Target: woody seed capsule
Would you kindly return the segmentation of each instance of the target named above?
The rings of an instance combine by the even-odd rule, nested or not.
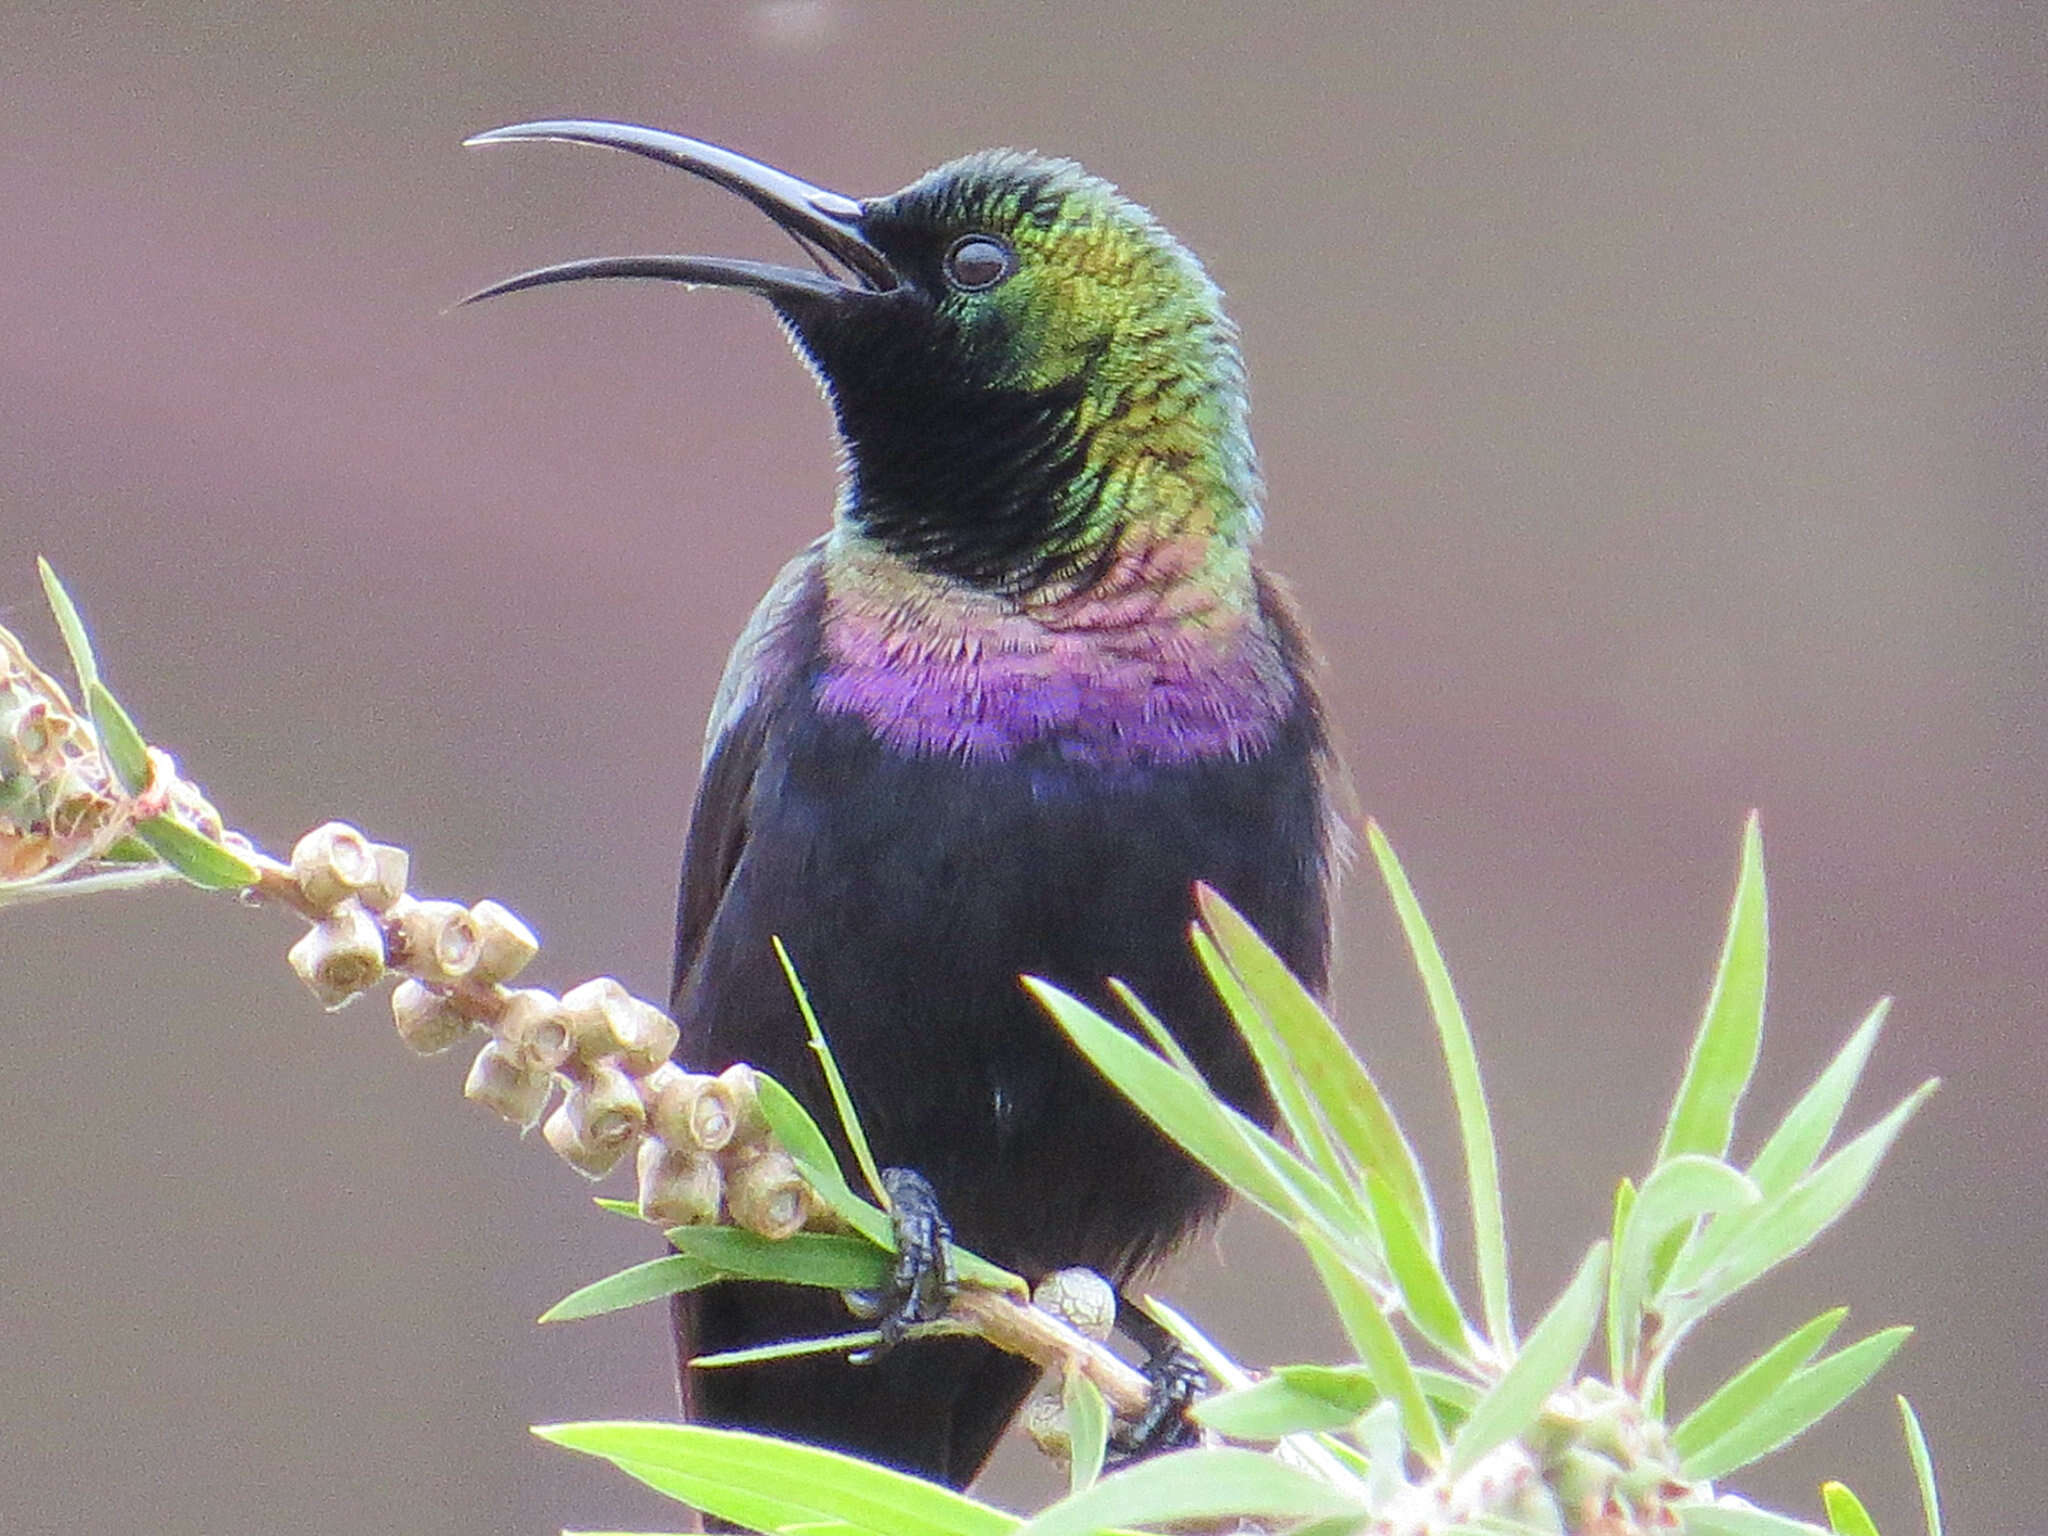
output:
[[[560,1069],[570,1058],[573,1042],[559,1000],[541,989],[518,989],[508,994],[505,1009],[493,1029],[508,1052],[526,1068],[544,1073]]]
[[[612,1061],[601,1061],[591,1066],[586,1079],[575,1081],[564,1103],[581,1136],[594,1143],[627,1143],[645,1132],[646,1112],[634,1079]]]
[[[310,905],[324,913],[377,880],[377,859],[367,839],[355,828],[339,821],[323,824],[304,835],[293,848],[291,863],[292,878]]]
[[[547,1117],[542,1127],[543,1136],[553,1150],[575,1170],[593,1181],[601,1179],[611,1172],[623,1158],[629,1144],[624,1141],[612,1143],[593,1143],[580,1136],[568,1115],[566,1100]]]
[[[640,1214],[644,1220],[670,1225],[693,1225],[716,1221],[723,1193],[723,1177],[716,1160],[701,1154],[673,1149],[659,1138],[651,1136],[641,1142],[637,1157]]]
[[[455,902],[438,900],[420,901],[407,897],[394,902],[387,915],[397,928],[404,970],[430,983],[453,985],[465,979],[475,967],[481,951],[479,933],[467,909]]]
[[[667,1061],[639,1079],[641,1098],[647,1110],[650,1133],[679,1148],[688,1145],[688,1111],[696,1092],[695,1085],[705,1079],[698,1074],[690,1073],[672,1061]]]
[[[590,1063],[610,1057],[621,1057],[637,1072],[650,1073],[671,1056],[679,1039],[678,1027],[658,1009],[633,997],[617,980],[606,977],[584,982],[563,995],[562,1004],[570,1019],[577,1058]]]
[[[1072,1442],[1061,1395],[1057,1391],[1040,1393],[1029,1400],[1020,1418],[1021,1425],[1040,1451],[1062,1466],[1071,1460]]]
[[[810,1193],[793,1160],[781,1149],[765,1149],[738,1161],[727,1168],[726,1204],[735,1223],[771,1240],[784,1240],[803,1228],[810,1211]]]
[[[1035,1306],[1059,1318],[1084,1336],[1099,1342],[1106,1341],[1114,1330],[1117,1300],[1115,1291],[1104,1277],[1091,1270],[1076,1267],[1056,1271],[1044,1277],[1033,1290],[1032,1299]]]
[[[392,997],[392,1009],[398,1033],[408,1048],[421,1055],[436,1055],[453,1047],[470,1031],[473,1022],[459,1010],[452,999],[429,988],[415,979],[405,979],[395,990]]]
[[[720,1073],[717,1080],[726,1092],[733,1122],[730,1144],[737,1147],[765,1141],[769,1135],[768,1123],[760,1107],[757,1085],[759,1076],[751,1065],[741,1062],[730,1066]]]
[[[487,1041],[476,1057],[463,1088],[465,1097],[490,1109],[523,1130],[529,1130],[541,1119],[554,1085],[551,1074],[525,1067],[498,1039]]]
[[[386,966],[383,934],[375,919],[357,901],[344,900],[291,947],[288,956],[290,964],[327,1010],[339,1008],[382,977]]]
[[[384,912],[405,895],[409,872],[409,854],[404,848],[387,844],[371,843],[370,847],[375,867],[374,877],[357,895],[373,911]]]
[[[732,1092],[721,1079],[687,1072],[673,1063],[665,1063],[643,1080],[643,1097],[649,1106],[650,1122],[669,1145],[710,1153],[721,1151],[733,1141],[739,1122]]]
[[[479,952],[472,972],[481,981],[507,981],[520,972],[538,953],[539,941],[527,924],[500,903],[489,899],[479,902],[468,910],[478,936]]]
[[[592,1179],[602,1178],[619,1162],[645,1127],[645,1112],[635,1083],[612,1061],[600,1061],[591,1068],[587,1080],[572,1083],[571,1091],[543,1125],[543,1135],[551,1147],[577,1170]]]

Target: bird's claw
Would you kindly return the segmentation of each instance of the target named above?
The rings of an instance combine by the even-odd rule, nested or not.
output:
[[[942,1318],[958,1288],[950,1230],[932,1186],[919,1174],[905,1167],[882,1170],[883,1189],[888,1198],[896,1251],[895,1263],[882,1292],[851,1293],[847,1299],[857,1312],[873,1317],[881,1342],[853,1358],[860,1364],[877,1358],[903,1339],[913,1326]]]
[[[1198,1444],[1200,1430],[1187,1418],[1186,1409],[1210,1390],[1209,1378],[1192,1354],[1175,1344],[1152,1353],[1141,1368],[1151,1388],[1143,1414],[1134,1420],[1118,1422],[1111,1431],[1108,1449],[1116,1461],[1129,1461]]]

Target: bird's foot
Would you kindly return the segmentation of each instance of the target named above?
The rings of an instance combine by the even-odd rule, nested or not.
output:
[[[951,1232],[932,1186],[919,1174],[908,1168],[889,1168],[881,1171],[896,1247],[896,1260],[882,1292],[850,1293],[847,1300],[858,1314],[874,1318],[881,1342],[852,1358],[859,1364],[876,1359],[898,1343],[914,1325],[938,1320],[945,1314],[958,1287],[953,1258]]]
[[[1131,1461],[1199,1444],[1200,1430],[1187,1418],[1187,1409],[1210,1389],[1210,1380],[1193,1355],[1176,1343],[1153,1349],[1141,1369],[1151,1388],[1144,1411],[1134,1420],[1118,1422],[1111,1431],[1108,1448],[1114,1461]]]

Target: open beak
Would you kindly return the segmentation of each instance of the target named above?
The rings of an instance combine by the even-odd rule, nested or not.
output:
[[[887,259],[861,232],[861,202],[814,186],[767,165],[713,144],[641,126],[597,121],[549,120],[500,127],[465,140],[467,146],[526,141],[585,143],[627,151],[694,173],[744,197],[796,240],[819,266],[816,271],[739,259],[686,255],[646,255],[573,261],[529,271],[489,286],[463,299],[463,304],[549,284],[601,278],[645,278],[753,291],[772,300],[832,298],[890,291],[901,281]]]

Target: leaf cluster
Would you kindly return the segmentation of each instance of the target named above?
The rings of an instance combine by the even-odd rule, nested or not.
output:
[[[1164,1132],[1304,1247],[1354,1351],[1350,1362],[1282,1365],[1254,1376],[1163,1303],[1148,1305],[1223,1387],[1192,1410],[1209,1443],[1099,1476],[1108,1421],[1093,1390],[1066,1384],[1074,1479],[1069,1495],[1027,1521],[957,1493],[813,1448],[691,1425],[580,1424],[539,1430],[722,1518],[765,1531],[913,1532],[1057,1536],[1233,1518],[1321,1536],[1379,1520],[1406,1531],[1404,1511],[1463,1511],[1474,1531],[1568,1531],[1590,1509],[1621,1531],[1677,1521],[1688,1531],[1749,1536],[1823,1529],[1717,1496],[1712,1484],[1790,1442],[1866,1383],[1911,1332],[1888,1327],[1824,1354],[1847,1310],[1828,1310],[1765,1350],[1672,1424],[1663,1388],[1672,1353],[1702,1319],[1815,1241],[1860,1195],[1931,1082],[1838,1146],[1835,1133],[1886,1015],[1882,1001],[1745,1162],[1731,1157],[1737,1114],[1759,1061],[1768,964],[1767,909],[1760,831],[1751,818],[1719,965],[1680,1087],[1647,1174],[1618,1184],[1611,1228],[1524,1337],[1514,1327],[1496,1144],[1475,1045],[1447,966],[1399,860],[1376,825],[1367,837],[1416,967],[1457,1107],[1478,1305],[1460,1297],[1444,1266],[1445,1239],[1425,1171],[1368,1068],[1267,943],[1215,891],[1201,890],[1189,942],[1271,1087],[1282,1124],[1270,1133],[1220,1100],[1142,998],[1113,986],[1127,1019],[1116,1021],[1041,978],[1025,983],[1077,1049]],[[703,1227],[672,1231],[676,1253],[579,1291],[547,1315],[576,1317],[731,1275],[864,1290],[880,1280],[890,1239],[886,1211],[853,1191],[822,1133],[786,1091],[763,1085],[770,1123],[851,1235],[804,1234],[783,1244]],[[1847,1488],[1830,1483],[1823,1497],[1834,1532],[1875,1530]],[[1940,1529],[1924,1440],[1901,1399],[1931,1533]],[[745,1354],[861,1348],[872,1336],[853,1333]],[[850,1099],[834,1098],[863,1171],[871,1168]],[[1605,1315],[1606,1377],[1579,1376]],[[997,1285],[1017,1282],[970,1259],[962,1273]],[[806,1002],[814,1046],[831,1058]]]

